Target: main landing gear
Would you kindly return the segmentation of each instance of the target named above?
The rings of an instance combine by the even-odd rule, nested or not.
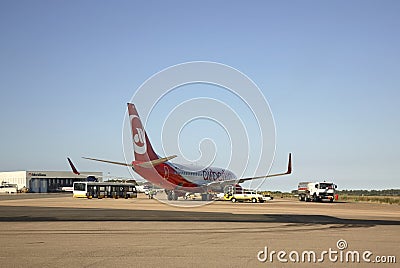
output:
[[[170,201],[179,199],[178,198],[178,194],[174,191],[167,191],[166,189],[167,199]]]
[[[170,201],[174,200],[178,200],[179,195],[180,196],[184,196],[185,192],[170,190],[165,190],[167,197],[168,200]],[[202,201],[209,201],[213,200],[213,195],[208,193],[202,193],[201,196]]]

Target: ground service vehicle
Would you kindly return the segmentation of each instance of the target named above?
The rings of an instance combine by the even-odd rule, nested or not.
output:
[[[73,182],[73,197],[98,198],[137,198],[137,192],[134,183],[126,183],[104,182],[87,182],[81,181],[83,182]]]
[[[9,184],[3,184],[1,185],[0,186],[0,193],[7,193],[11,194],[13,193],[17,193],[17,185]]]
[[[331,182],[322,181],[324,182],[300,182],[298,186],[298,196],[300,201],[305,201],[307,202],[312,201],[316,202],[326,200],[333,202],[335,194],[335,190],[338,186]]]
[[[271,200],[273,200],[273,196],[272,196],[269,194],[263,194],[263,197],[264,201]]]
[[[255,192],[249,191],[244,191],[241,193],[237,193],[227,192],[224,196],[224,200],[229,200],[233,202],[239,202],[250,201],[254,203],[258,202],[262,203],[265,201],[263,196],[262,195]]]

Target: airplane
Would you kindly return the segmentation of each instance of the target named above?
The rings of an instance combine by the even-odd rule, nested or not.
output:
[[[231,187],[240,188],[239,184],[250,180],[280,176],[291,174],[292,170],[291,152],[289,156],[288,166],[286,172],[245,178],[237,178],[235,174],[231,171],[226,169],[216,167],[196,168],[175,163],[169,162],[176,157],[176,155],[161,157],[155,153],[145,130],[139,117],[138,113],[134,104],[128,103],[128,112],[130,123],[135,160],[130,163],[119,162],[87,157],[82,157],[85,159],[112,164],[131,167],[134,172],[153,184],[164,189],[167,195],[168,200],[175,200],[189,192],[202,194],[202,201],[211,200],[211,196],[210,192],[224,192],[225,187],[229,186]]]

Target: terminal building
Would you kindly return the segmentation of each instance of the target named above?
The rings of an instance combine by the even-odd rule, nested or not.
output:
[[[29,189],[29,192],[38,193],[43,193],[63,191],[62,190],[63,187],[72,187],[74,181],[85,181],[89,177],[93,178],[94,177],[101,181],[103,176],[102,172],[82,172],[81,175],[77,175],[70,171],[13,171],[11,172],[0,172],[0,185],[5,184],[12,185],[16,185],[17,189],[21,190],[25,188]]]

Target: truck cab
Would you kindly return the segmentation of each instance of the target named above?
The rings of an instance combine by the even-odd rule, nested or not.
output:
[[[309,198],[312,198],[313,201],[320,201],[327,200],[331,202],[333,202],[334,198],[335,190],[337,186],[331,182],[320,182],[316,183],[310,183],[309,188]]]

